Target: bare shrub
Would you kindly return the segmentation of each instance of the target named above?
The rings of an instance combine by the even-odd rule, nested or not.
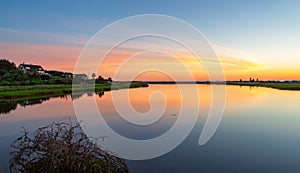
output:
[[[104,172],[130,172],[124,160],[114,156],[109,152],[102,149],[91,141],[83,132],[78,123],[74,124],[70,119],[68,121],[60,122],[56,122],[44,127],[39,128],[31,134],[24,129],[23,131],[23,135],[14,141],[12,145],[13,150],[11,153],[11,157],[9,162],[10,172],[37,173],[80,173],[85,172],[89,173]]]

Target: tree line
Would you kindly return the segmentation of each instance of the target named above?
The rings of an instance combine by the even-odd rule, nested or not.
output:
[[[113,81],[110,77],[106,79],[101,76],[96,77],[96,76],[95,72],[94,74],[93,72],[92,79],[88,79],[87,75],[84,74],[71,76],[66,76],[62,75],[65,73],[59,71],[51,70],[44,74],[38,72],[34,70],[32,70],[24,72],[19,70],[14,62],[10,62],[9,60],[5,59],[0,59],[0,85],[12,86],[25,85],[31,85],[54,84],[70,84],[74,83],[76,84],[89,83],[93,84],[94,83],[101,84],[110,83]],[[86,75],[85,79],[82,75]]]

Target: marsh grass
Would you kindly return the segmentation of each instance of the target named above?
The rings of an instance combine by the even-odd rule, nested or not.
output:
[[[73,93],[92,92],[96,91],[97,92],[114,90],[127,88],[148,87],[148,84],[143,82],[114,82],[114,85],[108,84],[99,84],[91,85],[93,84],[81,85],[43,85],[21,86],[0,86],[0,99],[13,99],[30,97],[45,96],[70,94]]]
[[[100,146],[93,143],[83,132],[79,123],[73,123],[69,118],[68,121],[58,122],[39,128],[31,134],[24,129],[22,136],[15,140],[11,147],[12,147],[11,157],[9,161],[10,172],[35,173],[86,173],[102,173],[111,172],[130,172],[124,160],[115,156],[111,152],[103,150]]]

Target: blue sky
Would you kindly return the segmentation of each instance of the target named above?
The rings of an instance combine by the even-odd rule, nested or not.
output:
[[[66,40],[71,39],[81,42],[86,41],[100,29],[106,25],[120,19],[134,15],[151,13],[152,14],[162,14],[172,16],[186,21],[198,28],[212,43],[224,47],[249,53],[258,61],[268,65],[280,65],[285,62],[287,66],[292,66],[296,63],[300,64],[300,1],[292,1],[250,0],[240,1],[236,0],[220,1],[192,1],[188,2],[175,0],[171,1],[118,1],[114,0],[108,1],[61,1],[57,0],[45,1],[36,1],[32,0],[22,1],[2,1],[0,8],[0,42],[36,43],[41,44],[68,44]],[[58,41],[55,37],[61,37],[63,34],[63,39]]]
[[[173,16],[184,20],[195,26],[213,41],[232,44],[243,42],[242,38],[246,38],[250,43],[256,33],[260,37],[283,36],[282,32],[290,32],[284,34],[295,34],[299,35],[300,21],[300,1],[261,1],[257,0],[247,1],[196,1],[190,2],[176,1],[114,1],[90,1],[86,2],[80,1],[58,1],[54,0],[50,1],[15,1],[11,1],[1,2],[0,11],[1,27],[34,31],[40,31],[58,33],[67,33],[78,32],[87,34],[91,34],[106,25],[119,19],[133,15],[148,13],[163,14]],[[241,40],[237,37],[242,37]]]

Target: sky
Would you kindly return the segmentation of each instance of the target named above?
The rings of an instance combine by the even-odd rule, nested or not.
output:
[[[237,80],[242,79],[247,80],[251,77],[267,80],[285,80],[300,79],[300,1],[286,0],[271,1],[249,0],[240,1],[236,0],[220,1],[191,1],[187,2],[174,0],[170,1],[118,1],[114,0],[108,1],[58,1],[54,0],[48,1],[12,1],[2,1],[0,7],[0,58],[5,58],[19,64],[23,62],[42,65],[46,69],[52,69],[73,72],[78,57],[87,41],[95,34],[106,26],[121,19],[135,15],[148,14],[158,14],[170,16],[180,19],[194,26],[208,39],[219,58],[227,80]],[[177,47],[160,40],[152,40],[149,45],[149,38],[130,42],[122,46],[110,55],[97,73],[105,77],[114,76],[117,67],[130,55],[134,55],[145,48],[167,47],[170,54],[176,56],[173,59],[163,54],[155,52],[147,52],[134,57],[135,61],[130,61],[128,65],[124,66],[123,75],[117,80],[125,80],[129,78],[125,74],[137,65],[140,69],[149,68],[149,64],[164,64],[161,68],[171,69],[168,71],[180,80],[185,80],[186,76],[177,69],[178,60],[188,67],[194,77],[198,80],[207,80],[204,68],[192,57],[179,51]],[[150,72],[137,77],[141,80],[168,80],[167,75]],[[89,74],[94,73],[87,68],[81,71]],[[125,32],[127,28],[119,28]]]

